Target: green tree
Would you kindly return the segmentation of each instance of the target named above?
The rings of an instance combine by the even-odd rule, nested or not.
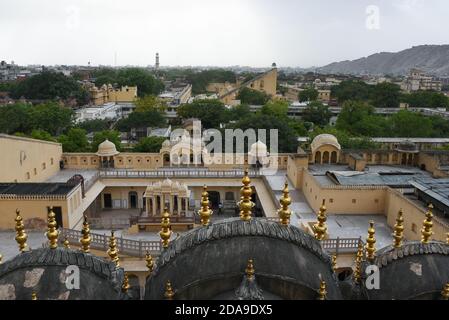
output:
[[[31,124],[32,129],[44,130],[55,136],[63,132],[69,128],[72,124],[73,111],[71,109],[64,107],[52,102],[41,104],[33,107],[29,109],[29,113]]]
[[[106,130],[104,131],[98,132],[94,134],[93,141],[91,145],[91,151],[93,152],[97,152],[99,144],[100,144],[106,140],[108,140],[113,143],[115,144],[117,150],[120,151],[122,150],[121,140],[120,136],[120,132],[113,130]]]
[[[303,120],[305,121],[314,123],[316,125],[320,126],[324,126],[328,125],[332,114],[329,109],[329,107],[324,105],[320,102],[314,101],[316,102],[311,102],[306,108],[304,111]]]
[[[82,129],[86,130],[88,133],[101,131],[109,129],[111,122],[112,121],[108,120],[95,119],[93,120],[88,120],[77,124],[76,127]]]
[[[22,98],[22,96],[28,99],[45,100],[52,100],[60,98],[65,100],[70,99],[76,99],[79,106],[87,103],[89,96],[87,92],[77,81],[72,78],[67,77],[61,73],[45,71],[40,74],[31,77],[18,83],[11,91],[11,96],[16,99]]]
[[[340,104],[344,103],[345,101],[352,100],[357,100],[366,101],[370,99],[371,93],[371,87],[363,81],[354,80],[342,81],[339,85],[332,87],[331,92],[331,96],[337,99]]]
[[[15,104],[0,106],[0,132],[8,134],[12,134],[16,132],[31,132],[31,120],[29,114],[29,109],[31,108],[29,105],[21,103],[15,103]]]
[[[162,147],[162,143],[167,139],[163,137],[146,137],[148,138],[143,138],[137,143],[133,149],[134,152],[151,153],[158,153]]]
[[[213,69],[209,70],[205,70],[200,72],[195,72],[191,70],[187,70],[184,74],[188,82],[192,84],[192,93],[196,95],[197,94],[206,93],[206,88],[209,83],[217,82],[222,83],[226,82],[235,83],[236,77],[234,72],[221,69]],[[176,73],[175,76],[179,77],[181,75]]]
[[[44,130],[32,130],[31,134],[31,138],[39,140],[49,141],[53,142],[57,141],[51,136],[51,134]]]
[[[166,120],[162,113],[158,111],[154,110],[148,110],[150,111],[138,112],[136,111],[132,113],[126,118],[120,120],[116,123],[115,128],[119,130],[124,132],[128,132],[132,129],[146,128],[151,127],[164,127],[166,124]]]
[[[301,90],[298,96],[299,102],[306,102],[311,101],[309,102],[315,101],[317,100],[319,93],[317,90],[311,87]]]
[[[184,104],[178,107],[177,113],[180,118],[184,119],[195,118],[201,120],[204,129],[214,128],[218,128],[221,122],[226,119],[226,115],[227,111],[224,105],[221,101],[217,100],[209,100],[197,100],[190,104]]]
[[[419,91],[403,95],[402,98],[403,101],[409,104],[410,107],[415,108],[449,108],[449,98],[443,94],[439,92],[429,91]]]
[[[139,98],[135,101],[136,108],[135,112],[154,111],[165,112],[167,107],[167,106],[166,102],[153,95],[147,95],[147,96]]]
[[[368,116],[374,114],[374,108],[366,103],[357,101],[346,101],[343,105],[342,110],[337,120],[336,124],[336,128],[343,131],[346,131],[353,134],[357,134],[358,129],[358,123]]]
[[[235,121],[239,120],[243,118],[249,117],[252,113],[249,106],[244,104],[240,104],[227,110],[224,122]]]
[[[67,133],[67,135],[59,135],[58,140],[62,145],[64,152],[85,152],[89,151],[89,143],[87,139],[86,132],[85,130],[78,128],[71,128]]]
[[[282,101],[272,101],[268,102],[262,107],[261,112],[263,114],[280,118],[284,119],[287,118],[288,110],[289,105],[288,102]]]
[[[246,87],[242,89],[241,89],[237,97],[241,102],[242,104],[257,105],[262,105],[266,104],[269,100],[270,97],[265,93],[261,92],[260,92]]]
[[[164,85],[161,81],[157,79],[148,71],[142,68],[125,68],[118,70],[119,71],[109,68],[103,68],[94,72],[95,82],[96,86],[101,86],[104,84],[111,84],[121,86],[138,86],[138,96],[143,97],[147,95],[157,95],[163,91]]]
[[[372,104],[377,108],[398,108],[400,103],[400,99],[401,95],[400,90],[401,90],[399,86],[395,84],[385,82],[378,84],[372,88],[371,99]]]
[[[390,119],[391,127],[391,131],[394,136],[401,137],[430,137],[433,132],[432,123],[431,119],[422,115],[404,110],[403,110],[393,115]]]

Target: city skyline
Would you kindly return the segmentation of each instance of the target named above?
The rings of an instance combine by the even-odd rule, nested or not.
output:
[[[38,5],[30,0],[20,0],[2,5],[4,9],[0,14],[0,35],[2,39],[2,60],[13,61],[21,65],[35,64],[50,65],[87,65],[90,60],[92,65],[143,66],[154,65],[156,51],[161,55],[161,66],[235,66],[268,67],[275,61],[279,67],[296,67],[307,68],[323,66],[333,62],[355,59],[379,52],[396,52],[421,44],[443,44],[447,41],[441,24],[449,11],[449,4],[442,0],[347,1],[342,4],[322,0],[312,3],[304,1],[283,1],[282,5],[268,0],[229,1],[221,3],[199,0],[186,3],[176,0],[157,2],[129,1],[126,6],[118,1],[74,1],[61,3],[48,0],[40,1]]]

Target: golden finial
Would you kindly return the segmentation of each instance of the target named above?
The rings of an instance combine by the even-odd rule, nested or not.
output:
[[[20,215],[20,211],[16,209],[16,219],[15,217],[16,227],[15,225],[16,235],[15,239],[18,244],[19,244],[19,248],[20,252],[22,252],[26,251],[27,245],[27,239],[28,237],[24,230],[24,226],[22,217]]]
[[[284,188],[282,192],[283,192],[283,195],[280,200],[281,207],[277,212],[280,219],[280,223],[283,225],[289,225],[290,221],[291,213],[292,213],[289,207],[292,202],[292,201],[289,194],[288,182],[285,182]]]
[[[162,215],[161,227],[161,231],[159,233],[162,240],[163,248],[167,248],[169,244],[171,235],[172,235],[171,227],[170,222],[170,216],[167,209],[166,206]]]
[[[364,256],[364,249],[362,241],[360,240],[359,242],[358,249],[356,257],[356,260],[354,274],[354,279],[356,283],[360,283],[362,274],[362,264]]]
[[[322,280],[320,283],[319,293],[318,300],[326,300],[327,291],[326,290],[326,282]]]
[[[201,209],[199,212],[199,214],[201,218],[201,223],[203,226],[207,226],[209,224],[212,213],[212,210],[210,209],[209,200],[209,195],[207,191],[207,186],[205,185],[204,184],[203,188],[201,204]]]
[[[90,242],[91,244],[90,229],[86,214],[85,216],[84,214],[84,220],[82,229],[81,234],[82,232],[82,237],[80,240],[80,241],[82,248],[81,250],[85,253],[89,253],[90,251]]]
[[[398,214],[396,221],[396,223],[394,226],[394,231],[393,235],[394,241],[394,247],[397,248],[401,248],[403,243],[403,238],[404,225],[403,210],[401,209]]]
[[[245,168],[244,176],[242,180],[243,185],[240,191],[241,196],[241,200],[239,203],[240,212],[240,216],[241,220],[248,221],[252,220],[251,219],[252,209],[254,207],[254,203],[251,201],[251,197],[253,192],[251,187],[250,185],[251,181],[248,174],[248,170],[246,169]]]
[[[374,221],[370,221],[370,226],[368,230],[368,236],[366,242],[366,257],[368,261],[373,262],[375,258],[376,249],[375,245],[376,241],[375,236],[375,232]]]
[[[447,239],[446,237],[446,242],[449,246],[449,233],[446,233],[446,234]]]
[[[449,300],[449,283],[447,283],[441,293],[443,300]]]
[[[37,295],[34,291],[31,295],[31,300],[38,300],[37,297]]]
[[[64,248],[69,249],[70,249],[70,243],[66,235],[63,242],[63,244]]]
[[[54,212],[53,211],[53,207],[50,207],[50,209],[47,216],[47,221],[48,223],[46,235],[49,241],[49,247],[50,249],[54,249],[58,247],[58,238],[59,232],[57,229],[57,223],[55,218],[56,216]]]
[[[121,288],[123,293],[127,293],[130,288],[128,273],[126,272],[125,271],[124,276],[123,283]]]
[[[117,248],[117,241],[114,235],[114,231],[111,231],[111,234],[109,242],[109,248],[107,251],[107,253],[111,259],[112,262],[114,262],[117,268],[120,267],[119,258],[119,254],[118,256],[119,251]]]
[[[428,210],[426,213],[426,218],[423,222],[423,227],[421,231],[422,237],[421,242],[425,244],[429,243],[433,234],[432,228],[433,226],[433,215],[432,211],[434,207],[432,206],[434,205],[430,204],[429,203]]]
[[[247,263],[247,268],[246,266],[245,272],[247,276],[248,279],[253,279],[255,274],[255,268],[254,270],[253,260],[251,259],[249,259]]]
[[[172,288],[171,283],[172,282],[168,281],[167,280],[166,285],[164,296],[166,299],[167,300],[173,300],[174,294],[174,292]]]
[[[150,273],[153,272],[154,268],[154,262],[152,257],[150,253],[148,252],[150,251],[147,251],[145,259],[146,261],[146,265],[150,272]]]
[[[325,204],[325,200],[323,198],[323,202],[322,205],[319,210],[318,216],[317,217],[318,223],[317,223],[313,226],[315,237],[317,240],[321,241],[325,239],[327,231],[327,227],[326,223],[327,219],[326,211],[327,211]]]
[[[332,268],[335,273],[337,269],[337,256],[336,254],[332,256],[332,262],[331,260],[332,266]]]

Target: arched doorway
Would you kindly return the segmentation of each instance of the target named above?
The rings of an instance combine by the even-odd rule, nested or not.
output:
[[[138,205],[138,199],[137,192],[133,191],[132,191],[130,192],[129,193],[129,208],[134,209],[136,209]]]
[[[328,150],[327,152],[326,150],[323,154],[323,164],[329,164],[330,162],[330,158]]]
[[[164,154],[163,159],[163,165],[166,166],[170,166],[170,155],[168,154]]]
[[[331,162],[332,164],[336,164],[337,162],[337,152],[335,151],[334,150],[331,154]]]
[[[317,164],[321,164],[321,152],[319,151],[318,150],[315,154],[315,163]]]
[[[216,191],[209,191],[209,197],[210,205],[211,209],[216,209],[219,207],[220,201],[220,193]]]

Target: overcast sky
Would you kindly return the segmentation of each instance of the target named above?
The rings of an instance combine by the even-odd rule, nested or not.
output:
[[[357,58],[381,51],[397,51],[421,44],[448,44],[449,38],[447,22],[449,18],[449,1],[445,0],[233,0],[17,0],[0,0],[0,60],[14,61],[19,64],[72,64],[113,65],[153,65],[156,51],[160,53],[161,65],[205,65],[224,66],[235,65],[265,67],[275,62],[280,66],[298,66],[303,67],[320,66],[336,61]]]

